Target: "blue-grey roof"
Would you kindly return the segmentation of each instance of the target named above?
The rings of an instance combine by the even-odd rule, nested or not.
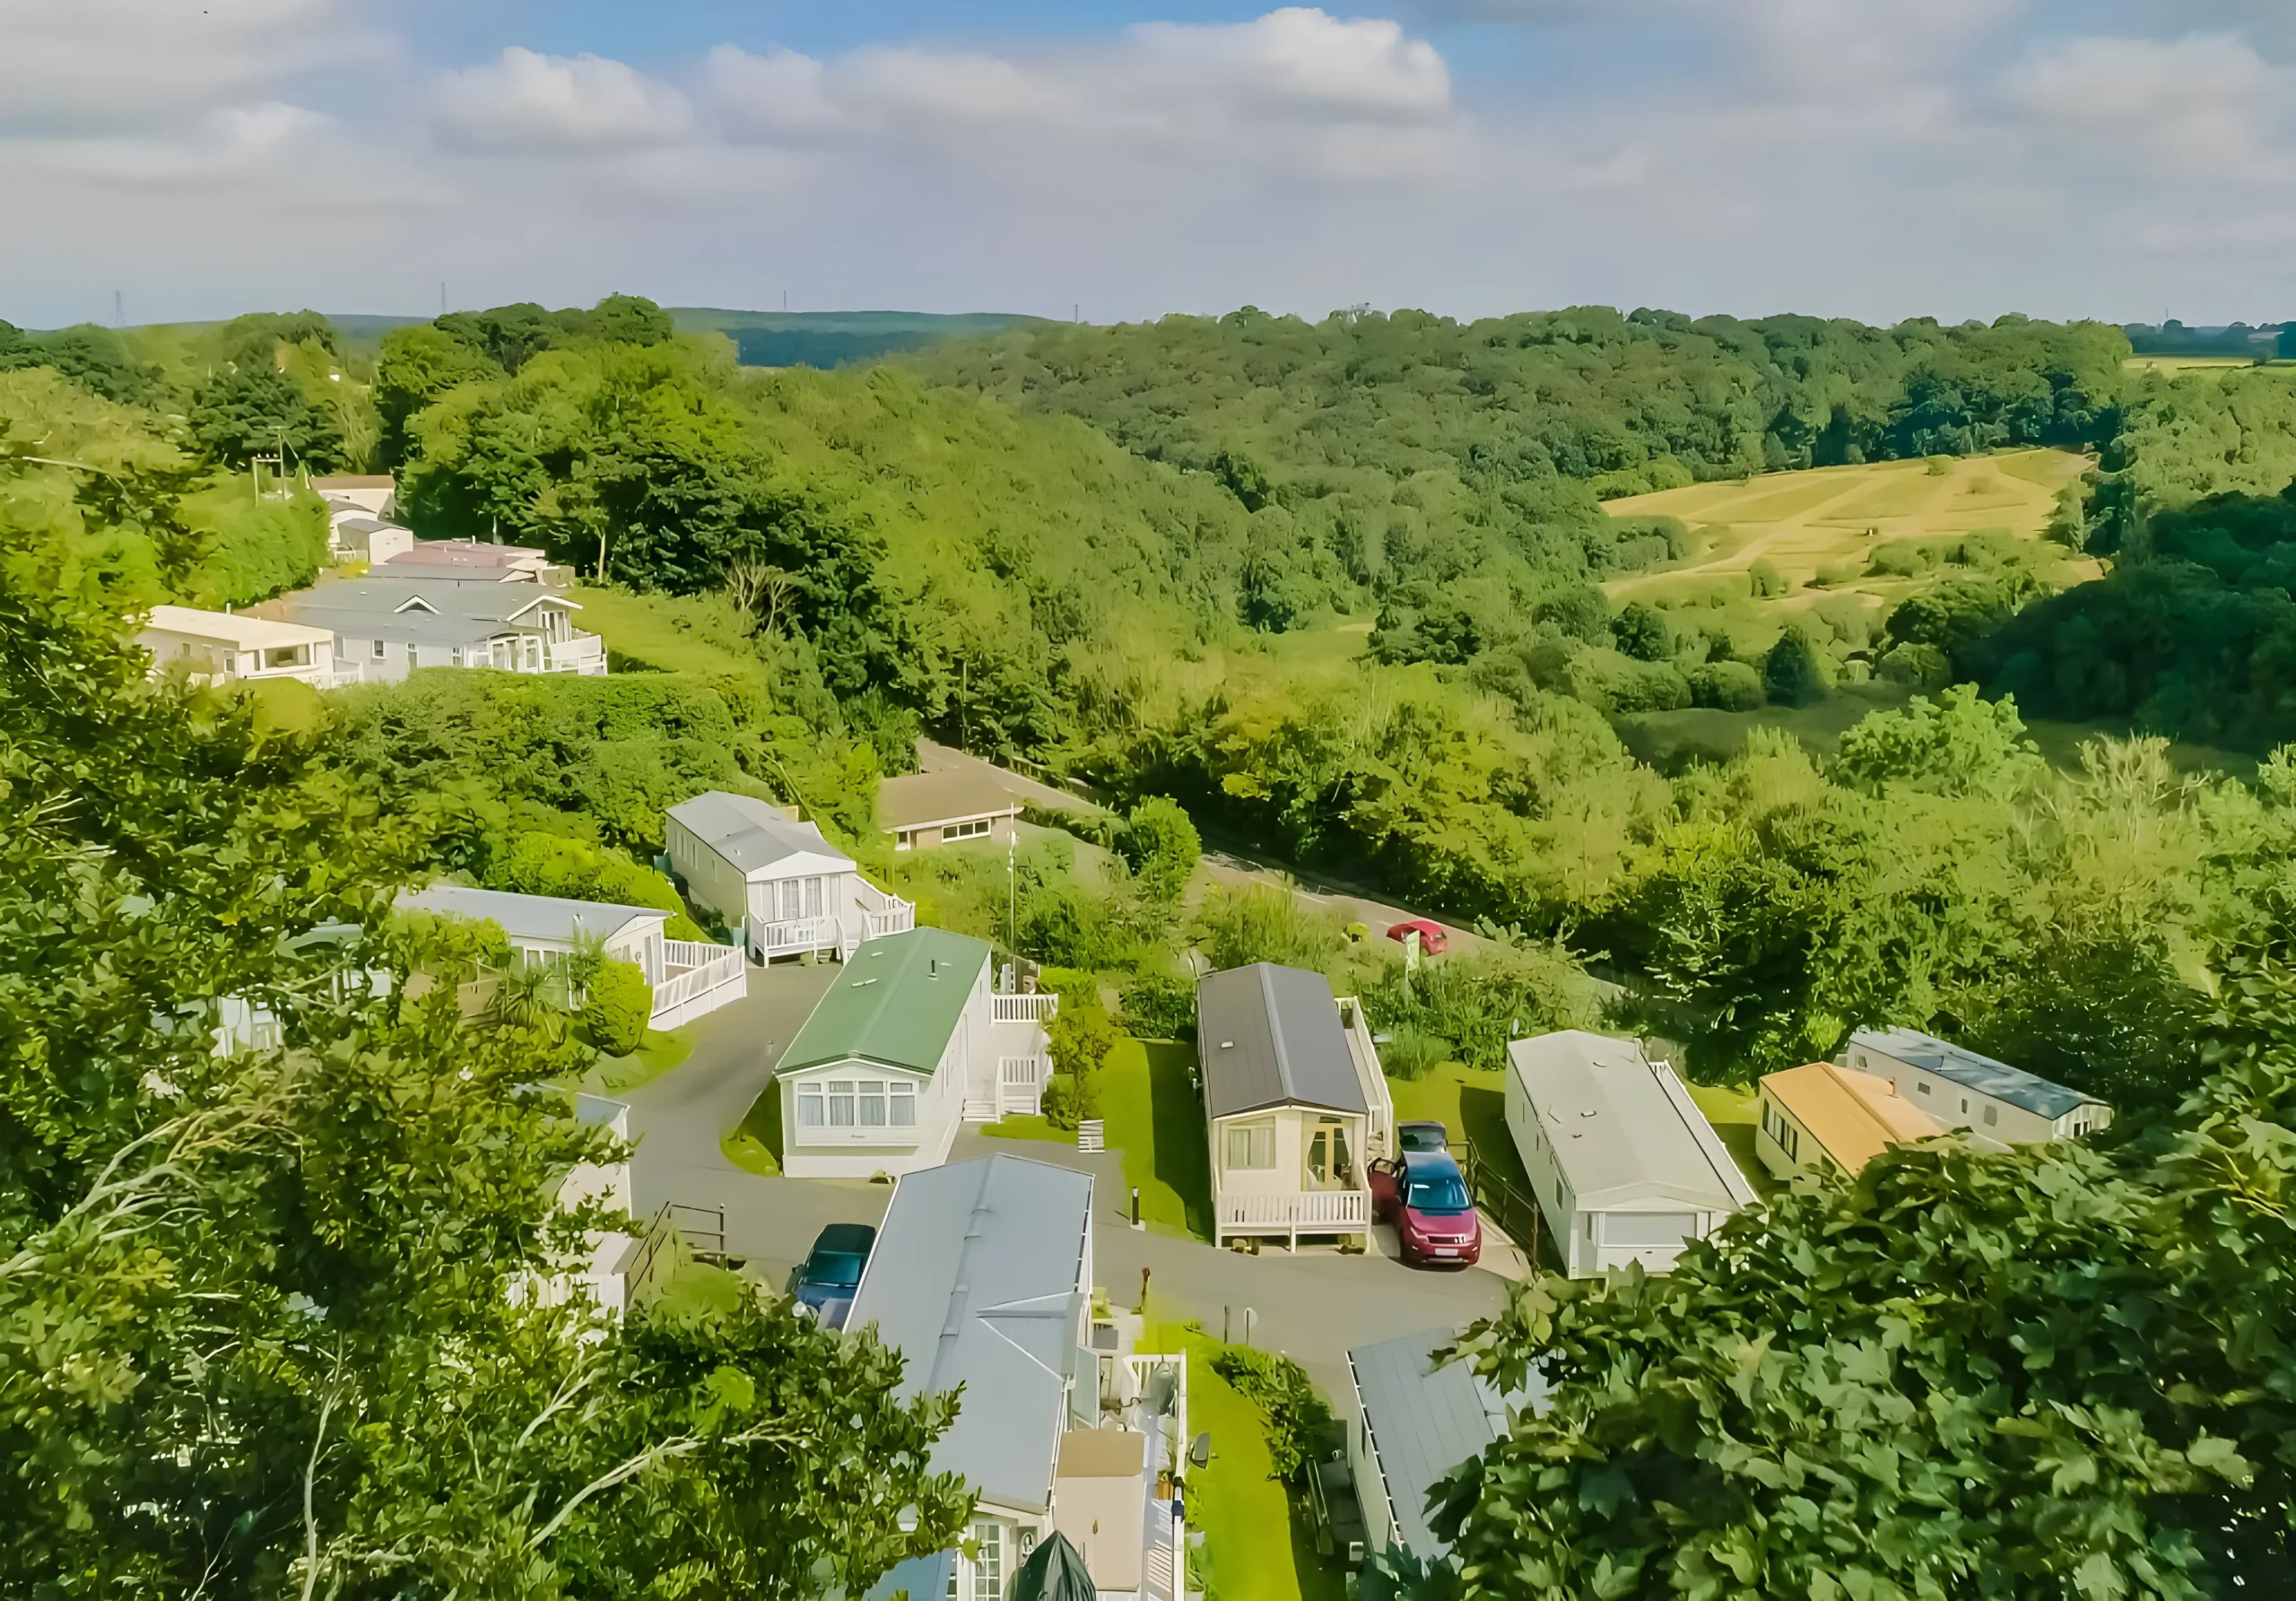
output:
[[[2052,1121],[2083,1104],[2103,1104],[2093,1098],[2031,1073],[1917,1031],[1895,1028],[1857,1031],[1851,1037],[1850,1045],[1879,1051],[1945,1079]]]
[[[1498,1393],[1463,1363],[1433,1368],[1432,1354],[1457,1336],[1446,1328],[1355,1348],[1347,1354],[1359,1406],[1368,1421],[1374,1455],[1395,1517],[1396,1540],[1423,1560],[1448,1553],[1448,1546],[1428,1527],[1426,1501],[1430,1488],[1465,1460],[1477,1456],[1507,1429],[1506,1406]],[[1533,1370],[1526,1391],[1531,1408],[1543,1409],[1547,1393],[1544,1378]]]
[[[879,1338],[905,1356],[902,1398],[964,1387],[959,1416],[931,1452],[932,1471],[957,1473],[984,1495],[1015,1508],[1048,1507],[1061,1435],[1067,1426],[1066,1382],[1078,1369],[1089,1286],[1083,1284],[1091,1217],[1091,1175],[1002,1153],[984,1159],[913,1172],[900,1179],[854,1301],[848,1328],[875,1326]]]
[[[1361,1114],[1369,1110],[1328,980],[1319,973],[1264,962],[1207,975],[1198,984],[1198,1046],[1205,1106],[1213,1119],[1276,1106],[1297,1104]]]
[[[424,891],[402,894],[395,904],[401,909],[495,922],[511,940],[570,943],[578,936],[611,940],[635,920],[665,921],[671,913],[657,909],[500,892],[455,885],[437,885]]]
[[[745,876],[794,857],[825,858],[850,870],[854,863],[828,841],[814,822],[791,821],[777,807],[752,796],[714,790],[695,796],[670,809],[668,814]]]
[[[905,1592],[911,1601],[940,1601],[948,1592],[956,1553],[945,1552],[898,1563],[865,1594],[864,1601],[889,1601]]]

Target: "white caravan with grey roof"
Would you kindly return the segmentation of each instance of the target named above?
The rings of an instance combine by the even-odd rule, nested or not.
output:
[[[760,961],[828,952],[846,960],[865,941],[909,931],[915,927],[914,903],[879,889],[860,874],[854,860],[828,841],[815,823],[794,820],[778,806],[753,796],[711,790],[672,808],[665,816],[665,854],[693,901],[715,913],[727,927],[743,927],[747,946]]]
[[[1367,1164],[1390,1154],[1394,1112],[1382,1071],[1357,1002],[1335,997],[1322,974],[1263,962],[1206,976],[1198,984],[1199,1060],[1213,1165],[1215,1240],[1279,1238],[1295,1249],[1302,1236],[1368,1241],[1372,1217]]]
[[[2109,1125],[2113,1109],[2100,1100],[1925,1033],[1903,1028],[1854,1031],[1843,1054],[1843,1066],[1891,1080],[1901,1098],[1950,1129],[1964,1133],[1981,1149],[2005,1149],[2010,1145],[2081,1136]]]
[[[1637,1263],[1654,1274],[1669,1271],[1685,1245],[1707,1236],[1756,1197],[1749,1183],[1669,1066],[1649,1060],[1633,1041],[1567,1030],[1510,1044],[1505,1106],[1508,1127],[1570,1276],[1595,1276]]]

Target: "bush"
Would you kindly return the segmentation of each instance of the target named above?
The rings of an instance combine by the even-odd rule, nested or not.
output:
[[[1040,1102],[1041,1113],[1052,1127],[1071,1132],[1079,1128],[1081,1103],[1075,1081],[1072,1075],[1055,1072],[1048,1078]]]
[[[611,1056],[627,1056],[637,1048],[642,1039],[652,1011],[652,993],[641,970],[631,962],[611,960],[602,962],[587,982],[587,996],[580,1014],[596,1048]]]
[[[1136,976],[1123,986],[1120,1000],[1120,1018],[1126,1031],[1140,1039],[1193,1040],[1196,1030],[1196,997],[1194,986],[1185,979],[1169,974],[1147,973]]]
[[[1167,904],[1178,902],[1196,866],[1202,848],[1198,832],[1184,808],[1170,798],[1159,796],[1146,799],[1135,807],[1115,840],[1115,850],[1129,866],[1140,888],[1153,900]]]
[[[1765,703],[1761,676],[1752,666],[1738,661],[1713,661],[1693,668],[1686,674],[1693,705],[1731,711],[1755,710]]]
[[[1275,1476],[1290,1484],[1298,1484],[1309,1464],[1319,1455],[1333,1424],[1332,1414],[1300,1366],[1287,1356],[1245,1347],[1225,1346],[1212,1357],[1212,1370],[1254,1405],[1266,1422],[1266,1442]]]
[[[1766,557],[1755,559],[1748,570],[1752,596],[1757,599],[1778,598],[1790,593],[1792,586],[1786,580],[1778,567]]]
[[[1445,1061],[1452,1058],[1455,1053],[1449,1040],[1405,1027],[1396,1029],[1378,1048],[1381,1066],[1388,1077],[1408,1081],[1419,1081]]]
[[[1337,915],[1322,912],[1283,888],[1252,886],[1236,890],[1214,888],[1198,910],[1195,938],[1215,971],[1265,961],[1321,970],[1347,944]]]
[[[1098,1005],[1077,1005],[1073,995],[1064,994],[1062,1005],[1047,1029],[1048,1051],[1057,1076],[1070,1079],[1075,1117],[1088,1118],[1099,1116],[1096,1079],[1119,1037],[1111,1021]]]
[[[1943,688],[1952,678],[1951,662],[1943,650],[1932,645],[1909,644],[1896,647],[1883,657],[1877,666],[1877,675],[1884,681],[1926,689]]]
[[[1767,699],[1781,705],[1804,706],[1822,699],[1830,685],[1831,675],[1825,657],[1813,641],[1798,629],[1788,628],[1765,658],[1762,680]]]

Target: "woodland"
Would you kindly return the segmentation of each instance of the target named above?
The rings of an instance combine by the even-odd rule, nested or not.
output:
[[[744,1301],[637,1319],[610,1335],[503,1292],[565,1249],[544,1183],[588,1137],[524,1084],[560,1078],[591,1048],[578,1025],[514,997],[476,1031],[367,974],[483,961],[377,915],[397,886],[443,871],[504,888],[680,904],[654,866],[663,807],[714,787],[796,803],[882,874],[874,789],[926,733],[1089,789],[1106,813],[1004,862],[901,863],[921,914],[1120,988],[1126,1024],[1163,1033],[1185,1021],[1182,951],[1344,971],[1394,1040],[1391,1070],[1493,1064],[1511,1031],[1593,1022],[1674,1040],[1693,1078],[1727,1084],[1831,1053],[1856,1026],[1924,1027],[2113,1101],[2115,1129],[2083,1145],[1987,1156],[1940,1141],[1750,1213],[1668,1280],[1535,1287],[1464,1349],[1507,1388],[1539,1363],[1557,1394],[1451,1489],[1461,1562],[1429,1595],[2254,1596],[2287,1571],[2296,1396],[2290,998],[2296,740],[2296,391],[2283,369],[2135,372],[2121,330],[2094,325],[1761,322],[1584,309],[1465,324],[1412,311],[1003,327],[842,371],[747,369],[724,337],[680,335],[651,303],[619,296],[587,311],[507,306],[390,332],[370,356],[309,312],[192,329],[0,334],[0,886],[21,938],[0,979],[0,1427],[28,1495],[3,1519],[12,1567],[57,1595],[138,1586],[520,1594],[538,1563],[566,1595],[811,1594],[947,1538],[963,1498],[921,1469],[944,1412],[893,1400],[889,1357]],[[1600,587],[1681,556],[1680,526],[1607,515],[1605,500],[1700,481],[2031,445],[2094,456],[2050,537],[2104,573],[2058,593],[2018,564],[1946,563],[1882,623],[1922,670],[1822,748],[1764,718],[1851,689],[1846,642],[1785,622],[1763,641],[1699,634]],[[444,672],[327,695],[237,700],[144,680],[118,621],[155,600],[241,605],[310,580],[326,547],[301,468],[392,471],[418,533],[531,542],[577,568],[616,660],[605,681]],[[1485,935],[1415,987],[1351,932],[1269,892],[1184,896],[1196,837],[1380,890]],[[1629,753],[1619,714],[1692,702],[1748,713],[1731,755],[1658,770]],[[294,1048],[234,1059],[150,1024],[231,992],[276,997]],[[913,1542],[821,1510],[921,1508]],[[2039,719],[2090,726],[2070,758],[2042,755]],[[801,1552],[752,1538],[803,1518],[825,1532]],[[2253,759],[2228,772],[2182,759],[2198,739]],[[301,938],[339,922],[376,930],[349,951]],[[863,1429],[817,1450],[848,1406]]]

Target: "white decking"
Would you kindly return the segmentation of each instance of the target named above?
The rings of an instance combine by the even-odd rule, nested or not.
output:
[[[745,996],[748,967],[746,953],[741,948],[698,942],[664,940],[663,944],[665,976],[654,991],[654,1005],[648,1026],[662,1032],[674,1030]]]
[[[1285,1236],[1291,1249],[1296,1249],[1300,1235],[1368,1234],[1371,1220],[1371,1196],[1367,1188],[1221,1195],[1215,1204],[1215,1241],[1222,1243],[1231,1236]]]
[[[864,941],[910,931],[916,927],[914,903],[876,887],[855,874],[851,904],[835,913],[758,924],[750,930],[750,941],[761,961],[770,961],[778,958],[807,954],[834,953],[839,961],[848,960]]]
[[[1031,1022],[1041,1025],[1049,1022],[1057,1014],[1058,999],[1057,994],[999,994],[992,996],[992,1021],[998,1023]]]

